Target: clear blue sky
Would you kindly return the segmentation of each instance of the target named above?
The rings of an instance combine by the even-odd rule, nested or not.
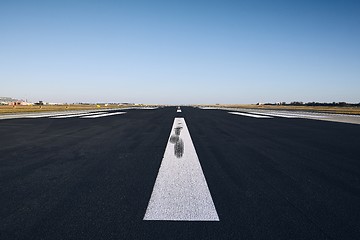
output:
[[[178,104],[201,103],[239,103],[307,101],[331,102],[335,101],[360,102],[360,1],[341,0],[337,1],[322,1],[310,0],[292,1],[288,0],[208,1],[114,1],[34,1],[0,0],[0,95],[37,101],[42,100],[52,102],[125,102]]]

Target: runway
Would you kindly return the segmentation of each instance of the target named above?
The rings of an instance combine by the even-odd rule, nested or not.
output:
[[[304,117],[302,113],[288,114],[281,112],[235,111],[186,107],[165,107],[150,109],[133,109],[92,112],[48,113],[41,117],[34,114],[23,117],[9,117],[0,119],[0,239],[336,239],[360,239],[360,158],[360,124],[330,121],[328,117]],[[335,115],[332,119],[343,118]]]

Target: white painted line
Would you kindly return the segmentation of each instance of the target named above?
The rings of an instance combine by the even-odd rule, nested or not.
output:
[[[144,218],[144,220],[157,220],[180,221],[220,221],[214,204],[204,175],[195,149],[189,132],[185,122],[184,118],[175,118],[171,132],[153,190]]]
[[[235,110],[237,110],[253,114],[263,115],[275,117],[292,118],[318,120],[327,121],[340,122],[345,123],[360,124],[360,115],[354,115],[342,114],[330,113],[314,112],[296,111],[274,110],[262,110],[252,109],[238,108]],[[216,108],[206,107],[201,108],[204,109],[217,109],[222,110],[233,111],[234,109],[232,108],[224,108],[220,107]]]
[[[300,118],[297,116],[287,114],[273,113],[257,112],[250,112],[248,113],[255,114],[260,114],[270,116],[278,117],[291,118]]]
[[[291,113],[290,114],[286,114],[288,115],[297,116],[295,117],[302,118],[330,118],[327,116],[321,115],[307,114]]]
[[[74,113],[69,114],[69,113],[65,115],[64,114],[64,113],[60,114],[49,114],[37,115],[26,117],[29,118],[45,118],[43,117],[53,118],[63,116],[73,115]]]
[[[326,116],[319,115],[307,114],[294,113],[276,112],[250,112],[248,113],[261,114],[271,116],[279,117],[290,118],[329,118]]]
[[[180,112],[181,113],[182,112],[181,109],[178,109],[177,112],[179,113]]]
[[[330,118],[326,116],[322,116],[310,115],[303,115],[297,114],[299,115],[293,115],[296,116],[299,118],[314,118],[319,119]]]
[[[1,118],[4,119],[15,119],[30,118],[35,118],[45,116],[43,115],[27,114],[18,114],[14,115],[7,115]]]
[[[51,118],[57,116],[59,116],[85,114],[83,113],[88,114],[91,112],[95,112],[93,111],[80,111],[77,110],[73,111],[65,111],[47,112],[29,113],[10,114],[8,115],[0,115],[0,119],[14,119],[33,118],[42,118],[49,117]]]
[[[81,118],[97,118],[110,116],[122,114],[124,114],[127,112],[116,112],[114,113],[108,113],[96,115],[92,115],[80,117]]]
[[[321,115],[317,115],[310,113],[297,113],[279,112],[257,112],[258,114],[271,115],[275,116],[275,115],[280,117],[295,118],[328,118],[328,116]],[[254,113],[256,112],[252,112],[250,113]]]
[[[257,115],[251,114],[238,112],[228,112],[231,114],[240,115],[249,117],[260,118],[273,118],[269,116]]]
[[[54,114],[45,114],[33,115],[25,117],[27,118],[37,118],[52,117],[57,116],[64,115],[64,113],[60,113],[56,114],[52,113]]]
[[[8,115],[4,116],[3,120],[4,119],[14,119],[31,118],[40,118],[52,116],[62,115],[65,113],[35,113],[31,113],[29,114],[20,114]]]
[[[157,107],[134,107],[134,109],[145,110],[154,110],[159,108]]]
[[[56,119],[71,118],[78,117],[87,116],[91,116],[101,114],[108,113],[106,112],[94,112],[96,113],[92,112],[93,113],[87,112],[89,113],[73,114],[65,115],[52,117],[50,118]]]

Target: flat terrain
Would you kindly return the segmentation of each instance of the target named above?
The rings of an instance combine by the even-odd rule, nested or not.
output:
[[[77,104],[79,105],[74,104],[71,104],[67,105],[40,105],[20,106],[16,106],[0,105],[0,114],[19,113],[30,112],[28,113],[35,112],[41,112],[62,111],[70,111],[77,110],[75,111],[84,110],[107,109],[116,109],[128,107],[133,107],[133,105],[124,105],[120,106],[116,105],[109,105],[105,106],[104,104],[99,105],[93,104]]]
[[[230,115],[228,110],[182,107],[180,112],[174,106],[154,109],[138,109],[93,111],[50,115],[17,117],[0,120],[0,239],[201,239],[360,239],[360,140],[360,125],[330,120],[323,121],[323,117],[287,117],[283,114],[237,110]],[[186,198],[175,199],[178,190],[198,199],[206,199],[206,206]],[[144,220],[145,213],[149,211],[151,199],[156,198],[156,194],[164,194],[154,200],[157,210]],[[164,208],[173,213],[167,220],[156,214]],[[169,180],[178,187],[171,190],[164,187]],[[174,126],[181,123],[183,130],[180,134]],[[202,208],[203,219],[195,220]],[[194,168],[196,161],[200,162],[202,169]],[[172,166],[188,175],[179,175]],[[175,157],[168,153],[173,148]],[[196,153],[192,152],[191,139]],[[184,164],[191,160],[191,167]],[[184,138],[182,142],[176,136]],[[163,156],[166,165],[162,165]]]

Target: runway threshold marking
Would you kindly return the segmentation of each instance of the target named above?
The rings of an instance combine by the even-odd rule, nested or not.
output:
[[[220,221],[213,201],[204,175],[194,146],[184,118],[175,118],[170,135],[159,170],[147,209],[143,220],[157,220],[180,221]]]
[[[229,112],[230,114],[239,115],[250,117],[257,118],[273,118],[269,116],[258,115],[246,113],[236,112]]]
[[[96,115],[92,115],[80,117],[81,118],[95,118],[106,117],[116,115],[124,114],[127,112],[116,112],[114,113],[108,113]]]
[[[41,118],[52,117],[67,114],[63,112],[60,113],[58,112],[54,113],[46,113],[28,114],[14,114],[10,115],[0,116],[0,119],[15,119],[32,118]],[[75,114],[73,113],[66,113],[69,114]]]
[[[157,107],[137,107],[132,109],[146,110],[154,110],[159,108]]]
[[[286,113],[282,112],[276,113],[270,112],[268,113],[257,113],[259,114],[274,116],[289,118],[317,118],[322,119],[329,118],[328,116],[320,115],[309,114],[299,113]],[[256,113],[257,112],[250,112],[252,113]]]
[[[300,118],[297,116],[288,114],[278,113],[274,113],[258,112],[249,112],[252,114],[260,114],[270,116],[277,117],[292,118]]]
[[[56,119],[71,118],[77,117],[88,116],[101,114],[108,113],[106,112],[91,112],[93,113],[88,113],[72,114],[59,116],[49,117],[52,118]]]
[[[25,118],[39,118],[52,117],[57,116],[64,115],[64,113],[51,113],[47,114],[40,114],[32,115]],[[71,114],[73,114],[72,112]]]

